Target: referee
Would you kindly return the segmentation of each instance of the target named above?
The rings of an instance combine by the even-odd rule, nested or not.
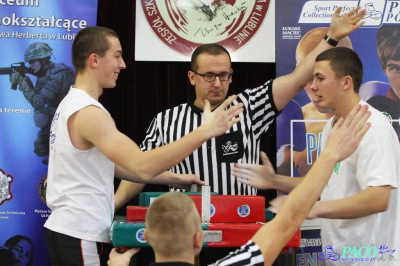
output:
[[[256,195],[256,189],[238,182],[230,172],[235,163],[260,164],[260,141],[263,134],[267,132],[279,113],[286,105],[313,77],[313,70],[316,56],[322,52],[335,46],[339,40],[345,37],[359,27],[359,15],[341,17],[335,13],[326,35],[320,42],[296,67],[293,72],[269,81],[254,89],[247,89],[237,95],[237,99],[231,104],[235,105],[241,101],[244,105],[244,111],[240,114],[241,120],[223,135],[208,141],[192,154],[164,174],[186,174],[195,175],[211,187],[211,191],[223,195]],[[140,147],[142,151],[148,151],[175,141],[197,128],[203,118],[203,108],[207,99],[210,103],[212,110],[225,100],[228,95],[229,86],[232,81],[233,72],[230,54],[223,46],[216,44],[205,44],[196,48],[192,54],[190,69],[187,74],[190,82],[194,87],[196,93],[190,97],[188,102],[159,113],[153,120]],[[138,184],[128,184],[122,180],[116,195],[116,207],[132,198],[118,197],[121,194],[134,196],[134,192],[140,192],[144,185]]]

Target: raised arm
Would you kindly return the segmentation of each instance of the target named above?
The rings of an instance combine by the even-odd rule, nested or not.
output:
[[[145,153],[140,150],[136,143],[135,143],[125,135],[118,131],[112,118],[103,110],[97,107],[93,106],[86,107],[75,114],[69,119],[69,130],[74,131],[74,135],[78,136],[77,141],[86,143],[86,146],[93,145],[100,149],[110,160],[133,174],[128,177],[130,181],[141,182],[152,178],[169,169],[181,161],[202,145],[206,140],[224,133],[234,124],[240,121],[238,115],[243,109],[243,105],[240,104],[228,107],[237,96],[231,96],[221,104],[218,108],[211,112],[208,100],[204,110],[204,118],[200,127],[179,140],[172,143]]]
[[[346,158],[354,152],[358,146],[362,138],[370,127],[370,124],[366,122],[371,113],[367,111],[368,105],[361,106],[357,105],[350,113],[344,122],[341,117],[335,125],[330,135],[326,146],[318,159],[304,178],[304,180],[288,195],[279,212],[273,220],[267,223],[256,233],[252,239],[260,248],[265,260],[265,265],[272,265],[272,264],[284,246],[298,229],[317,200],[330,177],[336,163]]]
[[[313,76],[312,75],[316,57],[322,52],[333,47],[324,40],[322,39],[318,46],[303,59],[296,67],[292,73],[279,77],[274,80],[272,89],[274,101],[276,106],[279,111],[283,109],[286,104],[300,91],[304,88],[306,84],[312,80]],[[360,6],[341,16],[339,15],[342,9],[340,6],[334,12],[327,35],[331,38],[337,41],[350,34],[364,23],[361,19],[364,18],[365,10],[360,10]]]

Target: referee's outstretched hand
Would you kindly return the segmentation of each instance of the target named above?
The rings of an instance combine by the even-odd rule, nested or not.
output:
[[[206,132],[210,134],[210,138],[221,135],[231,128],[234,124],[239,122],[242,119],[238,116],[243,110],[243,103],[240,103],[233,105],[230,104],[237,98],[236,94],[228,97],[225,101],[212,111],[211,110],[209,101],[205,99],[204,113],[203,120],[201,126],[207,128]]]

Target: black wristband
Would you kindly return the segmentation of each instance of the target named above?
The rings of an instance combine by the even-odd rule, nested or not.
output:
[[[338,43],[339,42],[333,39],[327,35],[325,35],[324,38],[325,41],[330,45],[334,47],[336,47]]]

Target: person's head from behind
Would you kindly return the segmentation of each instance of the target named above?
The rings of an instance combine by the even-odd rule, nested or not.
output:
[[[181,261],[186,259],[193,260],[196,255],[198,255],[202,247],[202,230],[200,216],[192,199],[184,193],[178,192],[169,192],[157,198],[150,206],[146,215],[146,223],[145,238],[154,251],[157,261],[168,259],[177,260]]]
[[[33,265],[33,243],[31,239],[25,236],[19,235],[15,235],[7,240],[3,247],[6,247],[12,253],[13,257],[13,262],[12,266],[29,266]]]
[[[311,30],[306,33],[301,39],[298,44],[296,48],[296,64],[299,64],[302,60],[305,57],[319,44],[326,34],[329,28],[327,27],[320,27]],[[330,112],[330,110],[326,110],[319,107],[318,102],[313,93],[311,89],[312,79],[304,88],[311,102],[312,102],[319,112],[324,112],[322,113]],[[352,49],[352,45],[351,40],[347,37],[340,39],[337,47],[346,47]]]
[[[208,100],[211,104],[211,108],[214,108],[220,104],[226,97],[229,89],[229,85],[232,81],[232,75],[233,71],[231,67],[231,60],[229,52],[222,46],[217,44],[205,44],[196,48],[192,54],[191,61],[191,70],[187,72],[191,84],[195,86],[196,96],[195,105],[200,108],[204,108],[204,100]]]
[[[381,67],[384,73],[388,78],[389,82],[397,96],[400,96],[400,25],[389,25],[383,24],[379,29],[377,35],[376,43],[378,55],[380,62]]]
[[[115,83],[121,70],[126,67],[122,57],[122,50],[118,35],[116,32],[108,28],[97,26],[85,28],[78,32],[74,40],[72,47],[72,61],[77,75],[83,74],[87,69],[96,70],[92,72],[96,74],[96,79],[101,82],[103,88],[110,88],[115,87]]]
[[[316,63],[314,69],[314,79],[312,85],[312,90],[316,96],[321,107],[327,109],[333,109],[335,113],[335,107],[346,101],[351,95],[358,94],[361,84],[363,76],[363,68],[362,63],[358,55],[351,49],[344,47],[337,47],[325,51],[318,55],[316,59]]]

